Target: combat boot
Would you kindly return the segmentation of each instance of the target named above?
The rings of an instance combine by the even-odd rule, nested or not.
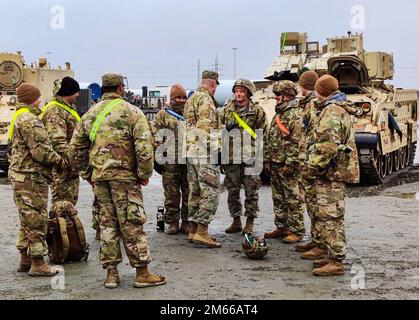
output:
[[[179,231],[179,222],[173,222],[171,223],[170,223],[168,228],[167,230],[167,234],[170,235],[176,235]]]
[[[114,267],[107,269],[107,275],[104,284],[105,288],[110,289],[115,289],[119,286],[120,282],[119,272],[118,271],[117,267]]]
[[[190,226],[189,222],[182,221],[179,231],[180,232],[188,235],[190,231]]]
[[[326,265],[330,262],[329,258],[324,258],[326,259],[317,260],[313,262],[313,269],[321,268],[322,267]]]
[[[248,233],[253,233],[254,219],[255,218],[249,217],[248,216],[245,227],[242,233],[244,235]]]
[[[305,260],[317,260],[326,259],[327,257],[327,251],[319,248],[316,245],[316,247],[309,251],[301,254],[301,258]]]
[[[283,242],[286,244],[294,244],[302,241],[303,237],[302,235],[298,235],[294,233],[290,233],[288,236],[283,239]]]
[[[192,240],[194,243],[198,244],[203,245],[209,248],[220,248],[221,244],[214,241],[208,233],[208,226],[200,224],[198,224],[197,230]]]
[[[308,242],[310,243],[296,245],[295,248],[296,251],[300,253],[304,253],[309,251],[316,247],[315,243],[313,242]]]
[[[28,273],[31,267],[31,262],[30,258],[27,253],[27,250],[21,250],[20,253],[20,261],[19,266],[17,271],[21,273]]]
[[[192,240],[197,230],[197,224],[192,222],[190,222],[189,230],[189,234],[188,238],[189,242],[193,242]]]
[[[43,257],[39,257],[37,258],[31,257],[31,267],[29,271],[29,276],[36,277],[52,277],[58,274],[60,270],[55,267],[50,265],[44,261]]]
[[[142,267],[136,268],[136,277],[133,286],[136,288],[144,288],[149,287],[158,286],[166,284],[166,282],[165,277],[159,275],[155,275],[149,272],[147,265],[146,267]]]
[[[198,225],[198,224],[190,222],[189,225],[189,234],[188,238],[189,242],[193,242],[192,240],[196,232]],[[215,241],[216,241],[216,237],[211,235],[209,235],[212,240]]]
[[[337,276],[344,275],[345,273],[345,268],[343,262],[339,260],[331,259],[330,260],[327,264],[320,268],[318,268],[313,270],[313,275],[322,277],[333,276]]]
[[[231,226],[224,231],[228,234],[230,234],[237,233],[242,231],[243,230],[242,225],[241,218],[239,217],[235,217]]]
[[[291,233],[291,231],[289,229],[279,228],[275,230],[274,231],[265,233],[264,237],[267,239],[273,239],[284,238],[290,235]]]
[[[96,230],[95,240],[100,241],[101,239],[101,234],[100,230]]]

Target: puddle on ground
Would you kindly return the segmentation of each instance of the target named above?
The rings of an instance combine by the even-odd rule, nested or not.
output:
[[[397,198],[402,199],[416,200],[419,201],[419,192],[415,193],[388,193],[384,194],[384,196],[389,197],[393,197]]]

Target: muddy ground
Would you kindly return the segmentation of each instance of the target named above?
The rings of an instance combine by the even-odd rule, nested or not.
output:
[[[82,183],[78,208],[81,219],[84,223],[91,250],[89,262],[65,265],[65,286],[54,290],[49,279],[31,278],[24,274],[17,273],[18,253],[15,247],[16,234],[18,229],[18,216],[13,202],[11,189],[4,176],[0,180],[0,205],[2,218],[0,224],[0,299],[211,299],[412,299],[419,299],[419,168],[416,167],[384,188],[349,188],[347,202],[347,232],[349,252],[346,264],[347,274],[343,277],[323,279],[312,276],[312,266],[310,262],[301,260],[293,248],[278,241],[270,241],[271,252],[264,261],[252,261],[244,257],[241,248],[241,235],[225,235],[224,230],[230,223],[226,202],[226,193],[222,194],[219,210],[210,230],[224,244],[221,249],[208,250],[188,243],[184,235],[172,236],[157,232],[155,220],[156,208],[164,202],[160,179],[157,175],[148,187],[144,189],[145,203],[149,219],[145,228],[148,233],[153,260],[151,269],[166,276],[169,282],[165,286],[147,289],[132,289],[133,273],[124,254],[124,263],[120,265],[121,287],[115,290],[108,290],[101,288],[105,273],[98,260],[99,243],[94,240],[94,232],[90,227],[91,189],[86,183]],[[260,193],[261,201],[261,214],[256,225],[256,230],[262,232],[273,228],[272,202],[270,188],[264,186]]]

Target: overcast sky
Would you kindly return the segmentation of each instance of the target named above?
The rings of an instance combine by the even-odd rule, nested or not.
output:
[[[201,61],[202,68],[214,68],[215,57],[218,53],[221,77],[225,79],[233,79],[233,47],[238,48],[238,76],[260,80],[279,51],[280,33],[286,31],[308,32],[310,41],[319,41],[324,45],[327,37],[340,36],[351,30],[351,23],[354,17],[350,10],[356,5],[362,5],[365,9],[365,30],[352,30],[365,33],[365,48],[370,51],[387,51],[395,53],[396,73],[394,84],[400,87],[419,88],[419,2],[410,0],[386,1],[371,0],[365,1],[297,0],[291,1],[269,0],[198,0],[181,0],[175,1],[161,0],[145,1],[123,0],[116,1],[62,0],[2,0],[0,24],[2,33],[1,51],[14,52],[21,49],[27,62],[35,61],[41,56],[47,56],[54,66],[70,61],[80,82],[99,81],[102,74],[111,71],[122,73],[129,78],[131,89],[139,88],[143,85],[168,85],[179,82],[192,89],[197,86],[197,60]],[[57,26],[57,12],[50,13],[55,4],[64,8],[64,29],[53,29],[50,24]]]

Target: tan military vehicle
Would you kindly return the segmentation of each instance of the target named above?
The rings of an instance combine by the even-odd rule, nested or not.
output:
[[[66,76],[74,77],[74,73],[71,69],[70,64],[66,62],[66,69],[59,67],[53,70],[45,58],[40,58],[38,63],[26,64],[20,51],[16,53],[0,53],[0,169],[6,172],[8,167],[7,154],[8,133],[11,120],[16,110],[16,104],[17,100],[16,93],[16,88],[23,82],[36,85],[41,91],[44,103],[52,98],[52,93],[55,79],[60,79]]]
[[[255,97],[267,112],[269,116],[274,116],[275,100],[272,90],[272,82],[279,80],[290,80],[296,82],[304,71],[311,70],[316,71],[319,75],[330,74],[336,77],[339,81],[341,86],[340,90],[347,94],[348,99],[356,104],[360,111],[359,116],[354,118],[356,137],[362,171],[363,181],[369,184],[379,184],[403,169],[412,165],[415,157],[417,140],[418,102],[418,90],[398,89],[384,82],[393,79],[394,71],[394,63],[392,54],[381,52],[365,52],[363,42],[363,35],[348,33],[346,37],[331,38],[327,40],[327,45],[320,47],[319,42],[308,42],[307,34],[291,32],[281,34],[281,52],[267,71],[265,75],[266,82],[257,82],[258,91]]]

